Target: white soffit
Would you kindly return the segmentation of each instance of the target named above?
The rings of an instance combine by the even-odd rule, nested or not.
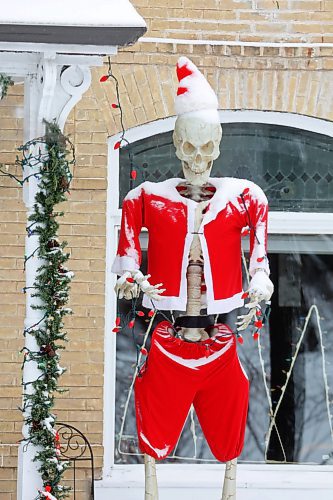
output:
[[[11,0],[2,4],[0,11],[0,24],[54,25],[63,26],[94,26],[145,27],[146,25],[143,19],[137,12],[129,0],[25,0]]]
[[[99,53],[105,53],[105,47],[130,45],[146,32],[146,24],[144,20],[137,12],[129,0],[11,0],[1,5],[0,14],[0,49],[8,49],[10,45],[12,50],[17,50],[18,45],[27,47],[37,44],[66,46],[78,46],[101,47]]]

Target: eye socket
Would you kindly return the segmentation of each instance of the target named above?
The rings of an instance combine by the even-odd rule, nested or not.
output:
[[[214,143],[213,141],[209,141],[201,147],[201,151],[203,154],[210,155],[213,153],[214,149]]]
[[[186,141],[183,145],[183,150],[184,154],[188,155],[192,154],[195,150],[195,147],[190,143]]]

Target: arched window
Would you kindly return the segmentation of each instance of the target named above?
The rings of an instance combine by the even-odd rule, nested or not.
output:
[[[304,117],[279,113],[242,112],[236,113],[221,113],[223,132],[220,157],[214,162],[212,177],[230,176],[250,179],[262,187],[268,198],[270,207],[269,236],[269,253],[275,290],[269,324],[258,346],[249,333],[238,353],[251,381],[250,405],[245,447],[239,462],[280,462],[333,464],[332,399],[333,371],[329,362],[333,362],[333,236],[333,127],[330,123]],[[120,221],[122,200],[133,184],[129,174],[134,168],[137,173],[136,185],[146,180],[158,182],[171,177],[181,177],[181,165],[175,155],[172,137],[174,122],[173,118],[132,129],[125,135],[131,144],[117,151],[112,148],[118,137],[110,139],[110,156],[108,214],[108,264],[106,345],[108,358],[116,357],[116,368],[106,365],[106,418],[115,418],[115,427],[105,433],[105,465],[139,463],[133,408],[126,409],[126,424],[121,428],[135,357],[135,350],[128,331],[117,337],[109,337],[116,310],[115,297],[112,288],[116,278],[108,273],[116,248],[117,233]],[[190,414],[172,461],[211,463],[213,459],[195,416]],[[223,319],[233,327],[236,319],[234,312]],[[269,414],[277,410],[276,427],[272,426]],[[147,236],[142,233],[142,250],[147,246]],[[118,306],[125,314],[128,306],[123,303]],[[142,333],[139,326],[137,333],[139,339]],[[244,243],[245,255],[248,246]],[[117,402],[114,408],[114,396]]]

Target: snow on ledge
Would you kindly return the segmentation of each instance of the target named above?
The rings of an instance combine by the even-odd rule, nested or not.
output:
[[[0,13],[0,24],[50,25],[63,26],[99,26],[122,27],[146,27],[144,19],[137,12],[129,0],[28,0],[12,0],[9,2],[2,2]]]

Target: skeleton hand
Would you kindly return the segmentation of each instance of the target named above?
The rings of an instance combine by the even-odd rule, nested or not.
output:
[[[251,280],[247,292],[250,300],[251,301],[244,306],[250,310],[246,315],[242,315],[237,317],[240,321],[235,324],[238,325],[237,330],[241,331],[246,329],[254,318],[255,318],[256,314],[257,307],[260,307],[259,304],[262,300],[269,301],[272,295],[274,290],[274,286],[265,271],[261,271],[257,270]]]
[[[148,280],[151,275],[143,275],[142,272],[137,270],[138,271],[125,271],[121,277],[117,281],[115,286],[115,290],[117,294],[120,299],[125,298],[126,300],[130,300],[133,298],[138,297],[141,290],[150,298],[154,300],[160,300],[160,294],[166,290],[160,288],[163,284],[151,285]]]

